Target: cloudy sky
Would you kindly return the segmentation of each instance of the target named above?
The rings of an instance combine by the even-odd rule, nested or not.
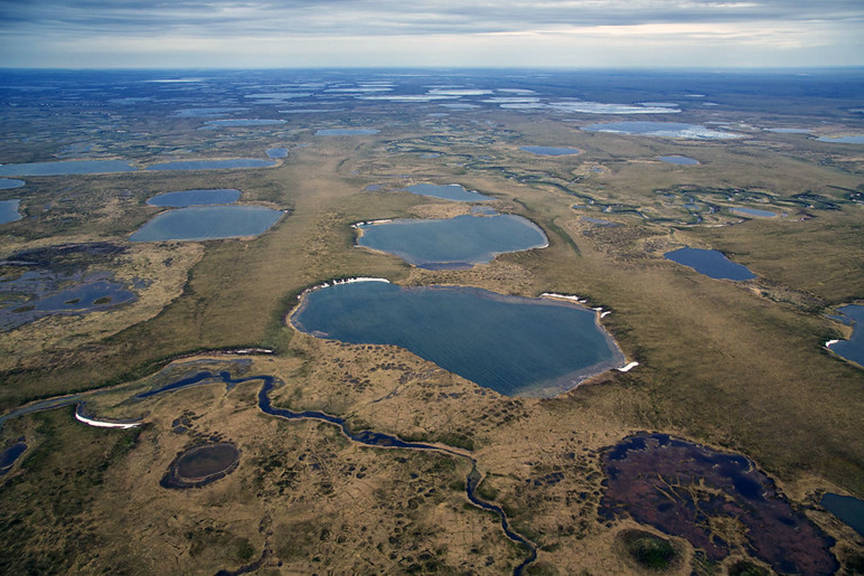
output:
[[[719,67],[864,66],[864,0],[483,0],[0,0],[0,66],[94,68],[117,67],[169,67],[472,66],[619,67]]]

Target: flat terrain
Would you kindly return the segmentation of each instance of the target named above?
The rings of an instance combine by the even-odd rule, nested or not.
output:
[[[804,135],[767,133],[761,127],[801,124],[834,134],[864,132],[861,117],[842,112],[847,101],[812,101],[810,111],[780,99],[775,107],[717,92],[723,110],[691,108],[663,120],[701,123],[721,120],[742,139],[696,141],[580,131],[578,126],[621,117],[508,110],[488,105],[465,111],[424,104],[348,101],[346,111],[330,116],[284,115],[285,125],[198,131],[202,120],[178,117],[160,124],[171,106],[155,102],[136,114],[115,112],[130,135],[91,149],[146,165],[169,158],[265,157],[264,150],[279,144],[290,151],[277,167],[241,170],[26,177],[27,187],[0,191],[0,199],[21,198],[22,220],[0,226],[0,261],[32,248],[98,241],[127,246],[129,234],[162,209],[144,203],[155,193],[201,188],[238,188],[241,203],[285,210],[287,215],[261,237],[194,243],[135,244],[109,267],[120,280],[146,279],[135,303],[82,315],[52,315],[0,334],[0,406],[3,414],[34,400],[115,386],[109,393],[86,397],[88,409],[105,418],[144,418],[144,426],[126,431],[94,429],[73,420],[70,407],[4,421],[0,449],[25,436],[29,450],[0,482],[3,548],[0,570],[38,573],[209,574],[261,562],[257,573],[507,573],[524,559],[525,551],[507,539],[493,515],[469,504],[465,494],[466,462],[441,454],[357,446],[326,423],[276,420],[256,409],[256,381],[227,390],[217,382],[130,403],[131,395],[152,384],[194,374],[200,362],[239,374],[272,374],[286,383],[272,398],[278,405],[339,415],[351,426],[470,450],[484,479],[478,494],[504,508],[515,529],[538,545],[538,559],[526,569],[535,574],[644,574],[626,551],[632,529],[664,534],[629,518],[605,519],[597,513],[605,489],[602,451],[638,431],[662,432],[750,458],[809,519],[838,542],[831,550],[846,574],[864,554],[861,537],[816,504],[824,491],[864,497],[864,371],[823,348],[824,341],[849,335],[850,328],[828,317],[836,306],[864,300],[864,152],[861,146],[824,143]],[[304,335],[285,322],[303,290],[332,278],[379,276],[404,285],[460,285],[531,297],[547,292],[578,295],[612,313],[601,320],[636,369],[603,374],[554,399],[510,398],[478,386],[395,347],[341,344]],[[491,208],[531,219],[549,236],[549,247],[511,254],[463,271],[412,268],[398,257],[355,247],[354,222],[387,218],[455,216],[470,207],[404,192],[406,185],[458,183],[492,197]],[[203,442],[232,442],[241,453],[237,469],[203,488],[168,490],[158,483],[179,451]],[[708,559],[682,537],[668,533],[676,553],[665,574],[723,574],[738,559],[764,564],[744,546],[739,526],[711,526],[734,550],[726,560]],[[758,275],[746,283],[716,280],[664,259],[663,253],[685,246],[717,249]],[[0,143],[0,162],[49,161],[58,149],[35,109],[27,109],[3,123],[38,136],[26,147],[8,137]],[[546,157],[519,150],[526,145],[566,146],[580,149],[579,155]],[[378,135],[316,136],[316,129],[346,126],[380,128]],[[84,129],[57,104],[67,142]],[[217,352],[254,346],[275,352],[241,357]],[[672,165],[658,159],[675,153],[699,160],[699,165]],[[774,218],[744,218],[735,206],[777,212]],[[276,117],[273,106],[242,117]],[[16,269],[0,264],[0,278],[15,277]],[[564,79],[545,88],[564,92]]]

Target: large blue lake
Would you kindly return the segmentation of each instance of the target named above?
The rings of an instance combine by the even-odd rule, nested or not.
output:
[[[125,160],[69,160],[67,161],[57,161],[15,164],[8,164],[0,166],[0,176],[43,176],[97,174],[102,173],[119,173],[137,170]]]
[[[147,170],[163,171],[180,170],[201,170],[224,169],[255,168],[271,167],[276,165],[277,163],[271,160],[267,160],[250,158],[236,158],[232,159],[204,160],[187,160],[173,161],[155,164],[148,167]]]
[[[844,496],[831,493],[826,493],[821,499],[820,504],[861,535],[864,536],[864,501],[848,496]]]
[[[16,221],[22,218],[18,210],[20,200],[16,199],[6,200],[0,201],[0,224],[3,224]]]
[[[209,207],[193,207],[170,210],[157,215],[129,237],[131,241],[140,242],[175,240],[189,241],[250,236],[256,236],[263,233],[275,224],[282,215],[281,211],[259,206],[213,206]]]
[[[158,194],[147,201],[148,205],[163,207],[185,207],[195,205],[230,204],[235,202],[241,197],[241,191],[234,189],[192,189]]]
[[[584,126],[583,130],[594,132],[604,132],[674,138],[705,140],[741,138],[740,134],[716,130],[700,125],[671,122],[627,121],[620,122],[600,123]]]
[[[299,329],[319,337],[354,343],[396,345],[476,383],[506,395],[535,395],[552,396],[573,387],[586,377],[622,365],[625,359],[611,337],[597,324],[595,312],[567,303],[550,300],[507,296],[475,288],[457,287],[404,287],[382,282],[360,282],[335,285],[315,290],[307,294],[302,305],[292,316],[292,323]]]
[[[0,178],[0,190],[13,189],[17,188],[22,187],[26,184],[25,181],[14,179]]]
[[[748,280],[756,277],[749,269],[742,265],[731,261],[719,251],[685,247],[664,254],[665,258],[692,268],[698,272],[715,279],[728,279],[738,281]]]
[[[538,155],[553,156],[572,155],[579,154],[581,150],[574,148],[546,146],[524,146],[519,149]]]
[[[394,254],[417,266],[431,268],[454,268],[469,267],[475,264],[489,262],[498,254],[547,246],[547,239],[543,231],[531,221],[519,216],[501,214],[492,216],[463,215],[448,219],[424,220],[408,219],[358,226],[362,233],[357,242],[361,246]]]
[[[412,193],[420,195],[456,201],[469,202],[474,202],[491,200],[492,198],[474,191],[467,190],[462,186],[458,184],[440,185],[425,183],[421,183],[409,186],[405,189]]]
[[[849,305],[838,308],[838,311],[845,316],[848,321],[853,327],[853,333],[849,340],[842,340],[831,345],[831,350],[847,359],[864,367],[864,327],[864,305]]]

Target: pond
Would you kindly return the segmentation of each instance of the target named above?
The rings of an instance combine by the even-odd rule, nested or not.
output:
[[[689,157],[678,155],[671,155],[667,156],[660,156],[659,159],[663,162],[676,165],[696,165],[700,164],[698,160]]]
[[[581,150],[574,148],[546,146],[524,146],[519,149],[525,151],[538,155],[553,156],[571,155],[580,154]]]
[[[149,166],[146,170],[162,171],[185,170],[203,170],[226,169],[257,168],[272,167],[278,164],[272,160],[268,160],[249,158],[235,158],[233,159],[201,160],[183,160],[160,163]]]
[[[124,160],[70,160],[66,161],[56,161],[16,164],[10,164],[0,165],[0,176],[43,176],[66,175],[78,175],[108,173],[118,173],[135,171],[137,169]]]
[[[506,395],[553,396],[572,388],[588,377],[624,364],[624,357],[611,337],[597,322],[597,313],[570,303],[555,300],[509,296],[468,287],[401,287],[382,280],[339,284],[316,289],[306,294],[301,305],[290,318],[294,326],[317,337],[352,343],[396,345],[480,385]]]
[[[27,183],[22,180],[14,179],[0,178],[0,190],[14,189],[22,187]]]
[[[743,137],[739,134],[716,130],[700,125],[672,122],[625,121],[620,122],[600,123],[584,126],[583,130],[591,132],[602,132],[672,138],[694,139],[699,140],[731,139]]]
[[[176,457],[169,466],[168,470],[160,482],[163,487],[179,489],[202,487],[224,477],[236,468],[239,460],[240,452],[232,443],[226,442],[201,445],[187,449]]]
[[[129,237],[132,242],[145,242],[175,240],[189,241],[251,236],[258,236],[270,228],[282,217],[283,212],[260,206],[214,206],[210,207],[193,207],[170,210],[157,215]]]
[[[822,506],[852,528],[859,534],[864,536],[864,501],[858,499],[853,497],[840,495],[831,493],[827,493],[821,498],[820,505]]]
[[[832,351],[843,357],[864,367],[864,332],[861,328],[864,324],[864,305],[847,305],[837,309],[853,327],[853,332],[849,340],[841,340],[830,344],[829,347]]]
[[[463,215],[448,219],[432,219],[428,220],[408,219],[358,225],[359,237],[357,241],[358,245],[396,255],[416,266],[435,269],[452,268],[463,268],[491,261],[498,254],[544,247],[549,244],[543,230],[530,221],[519,216],[498,214],[493,216],[483,216]]]
[[[849,135],[851,136],[830,137],[826,136],[820,137],[817,139],[822,142],[836,143],[853,144],[864,144],[864,135]]]
[[[288,149],[281,147],[277,147],[275,148],[271,148],[266,150],[266,154],[268,158],[275,159],[279,159],[287,157],[288,153]]]
[[[355,128],[336,128],[332,129],[319,129],[316,131],[316,135],[321,136],[342,136],[365,135],[373,135],[377,134],[381,131],[377,129]]]
[[[756,277],[747,267],[731,261],[719,251],[685,247],[664,254],[664,258],[694,269],[700,273],[716,279],[729,279],[737,282],[751,279]]]
[[[733,212],[746,216],[760,218],[769,218],[776,217],[778,213],[770,211],[746,207],[733,207]]]
[[[205,122],[206,128],[233,127],[256,127],[280,125],[286,122],[280,119],[218,119],[216,120],[209,120]]]
[[[20,202],[19,198],[9,200],[0,200],[0,224],[3,224],[20,220],[22,217],[18,210]]]
[[[414,194],[432,197],[449,200],[465,202],[475,202],[492,200],[492,198],[474,191],[467,190],[462,186],[458,184],[440,185],[424,183],[409,185],[405,190]]]
[[[20,439],[0,453],[0,476],[4,475],[11,470],[17,460],[27,449],[27,444],[21,439]]]
[[[835,542],[802,512],[794,508],[767,475],[760,471],[752,461],[741,455],[726,453],[659,433],[640,433],[624,439],[603,454],[603,467],[608,484],[600,506],[601,518],[630,517],[637,522],[650,525],[667,534],[685,538],[696,548],[701,549],[711,562],[719,563],[734,549],[728,545],[729,533],[715,531],[713,519],[734,521],[735,538],[746,542],[745,548],[781,574],[833,575],[839,565],[830,550]]]
[[[241,191],[234,189],[193,189],[187,190],[163,193],[159,194],[148,199],[147,204],[152,206],[163,207],[185,207],[195,205],[231,204],[237,201],[241,195]]]

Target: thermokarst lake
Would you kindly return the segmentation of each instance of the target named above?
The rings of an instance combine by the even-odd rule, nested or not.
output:
[[[366,135],[374,135],[380,132],[378,129],[354,128],[335,128],[333,129],[319,129],[316,131],[316,135],[321,136],[343,136]]]
[[[716,279],[728,279],[736,281],[742,281],[751,279],[756,277],[747,267],[731,261],[719,251],[685,247],[664,254],[665,258],[694,269],[700,273]]]
[[[698,160],[686,156],[678,155],[659,156],[659,160],[666,163],[677,165],[696,165],[700,164]]]
[[[291,322],[297,329],[315,336],[355,344],[396,345],[480,385],[506,395],[552,396],[572,388],[587,377],[625,364],[624,356],[610,335],[598,324],[596,312],[571,303],[547,299],[508,296],[475,288],[459,287],[402,287],[383,280],[341,283],[311,290],[304,295],[301,304],[291,317]]]
[[[237,201],[241,195],[241,191],[234,189],[192,189],[187,190],[163,193],[155,195],[147,201],[147,205],[162,207],[186,207],[196,205],[231,204]]]
[[[26,183],[25,181],[16,179],[0,178],[0,190],[14,189],[16,188],[23,187]]]
[[[864,305],[848,305],[838,308],[838,311],[848,320],[845,322],[853,326],[853,332],[851,336],[848,340],[832,341],[826,344],[832,351],[841,356],[864,367],[864,332],[861,328],[864,323]]]
[[[137,169],[124,160],[69,160],[67,161],[55,161],[15,164],[0,165],[0,176],[43,176],[66,175],[80,175],[106,173],[118,173],[135,171]]]
[[[462,186],[458,184],[441,185],[425,183],[409,185],[406,190],[414,194],[461,202],[475,202],[492,200],[492,198],[474,191],[467,190]]]
[[[0,224],[3,224],[16,221],[22,218],[18,210],[20,201],[19,199],[14,199],[10,200],[4,200],[0,201]]]
[[[260,235],[274,225],[282,215],[282,211],[260,206],[211,206],[181,208],[160,213],[131,235],[130,242],[145,242],[175,240],[189,241],[251,236]]]
[[[231,159],[203,160],[182,160],[159,163],[149,166],[146,170],[161,171],[188,170],[240,169],[247,168],[258,168],[271,167],[275,166],[277,162],[269,160],[250,158],[235,158]]]
[[[589,132],[603,132],[673,138],[704,140],[718,140],[741,138],[740,134],[715,130],[701,125],[672,122],[627,121],[591,124],[583,127],[582,129]]]
[[[579,149],[566,147],[540,146],[524,146],[519,149],[525,151],[538,155],[551,156],[576,155],[581,152]]]
[[[531,221],[519,216],[497,214],[490,216],[463,215],[448,219],[407,219],[359,224],[355,226],[359,234],[357,245],[397,255],[415,266],[429,268],[463,268],[491,261],[498,254],[548,246],[548,241],[543,231]]]

